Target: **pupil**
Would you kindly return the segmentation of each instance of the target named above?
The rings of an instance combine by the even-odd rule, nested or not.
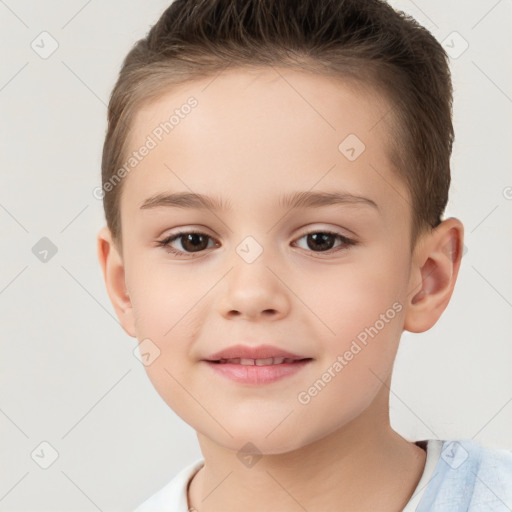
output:
[[[185,236],[182,242],[183,247],[187,250],[200,250],[205,249],[208,243],[204,244],[205,238],[201,234],[193,233],[194,234],[189,234]],[[206,246],[201,248],[201,243]],[[198,243],[197,244],[198,239],[203,239]],[[191,244],[188,248],[187,245],[190,243]]]
[[[332,234],[326,233],[316,233],[308,235],[307,239],[309,248],[314,249],[309,242],[313,241],[313,245],[316,244],[320,246],[319,248],[324,250],[328,250],[332,248],[334,244],[333,238],[334,238]]]

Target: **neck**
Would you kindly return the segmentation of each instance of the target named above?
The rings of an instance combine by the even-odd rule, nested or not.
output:
[[[325,512],[348,510],[355,512],[373,510],[396,512],[403,509],[410,498],[423,472],[426,456],[424,450],[406,440],[391,429],[388,414],[375,414],[388,399],[381,394],[367,410],[348,424],[317,441],[290,452],[278,454],[264,454],[254,465],[247,467],[240,463],[236,452],[219,445],[198,433],[198,437],[205,463],[189,484],[188,497],[190,509],[199,512],[233,512],[241,510],[245,512],[267,511],[292,512],[302,509],[310,511],[321,510]]]

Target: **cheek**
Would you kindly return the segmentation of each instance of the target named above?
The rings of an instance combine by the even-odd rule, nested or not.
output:
[[[385,330],[391,334],[396,333],[395,326],[401,303],[403,299],[406,280],[404,270],[406,262],[399,261],[399,255],[394,257],[383,254],[366,261],[363,259],[352,264],[327,267],[308,274],[312,278],[304,278],[298,294],[304,298],[310,310],[324,325],[325,340],[329,340],[329,333],[332,339],[332,346],[342,347],[367,328],[376,323],[381,327],[381,314],[388,320]]]
[[[130,268],[130,282],[133,292],[132,305],[136,321],[138,333],[144,337],[155,336],[156,339],[161,339],[164,344],[168,343],[177,332],[182,331],[194,316],[198,305],[214,283],[214,276],[210,279],[200,272],[192,272],[188,269],[180,269],[179,265],[169,266],[164,262],[157,264],[149,264],[145,262],[135,262]]]
[[[156,389],[171,405],[180,394],[179,382],[184,382],[194,362],[191,353],[191,347],[200,334],[202,323],[209,316],[211,305],[207,299],[208,292],[219,278],[215,275],[209,276],[197,271],[193,272],[178,265],[166,265],[164,260],[161,264],[151,264],[144,261],[131,261],[129,276],[132,294],[131,300],[132,304],[137,338],[140,342],[148,338],[157,356],[149,365],[144,365],[147,373]]]
[[[334,273],[331,267],[328,276],[317,276],[314,281],[316,288],[308,304],[318,315],[324,324],[317,329],[323,342],[319,344],[321,355],[318,386],[322,391],[312,398],[305,387],[305,402],[310,398],[320,410],[341,399],[346,419],[361,412],[372,400],[391,370],[403,328],[403,291],[405,286],[404,265],[400,255],[382,254],[367,261],[363,259],[349,266],[340,265]],[[313,380],[308,386],[315,385]],[[311,389],[313,395],[317,389]]]

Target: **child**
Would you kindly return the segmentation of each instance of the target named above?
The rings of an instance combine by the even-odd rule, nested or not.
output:
[[[163,400],[196,431],[203,457],[183,469],[172,481],[139,506],[136,511],[203,512],[459,511],[509,510],[512,505],[512,452],[484,447],[472,439],[407,441],[390,427],[388,405],[392,368],[402,331],[425,332],[435,324],[451,299],[461,260],[463,225],[455,218],[441,219],[448,199],[453,131],[451,118],[452,88],[446,53],[432,35],[411,18],[376,0],[176,0],[126,57],[109,103],[109,122],[102,158],[103,198],[107,224],[98,234],[98,253],[109,296],[125,331],[139,341],[140,356],[150,379]]]

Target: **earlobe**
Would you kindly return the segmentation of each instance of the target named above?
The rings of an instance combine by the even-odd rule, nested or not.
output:
[[[453,292],[462,256],[463,236],[463,225],[458,219],[449,218],[436,227],[432,232],[426,235],[413,259],[407,309],[404,324],[404,329],[411,332],[423,332],[431,328],[437,321],[447,306]]]
[[[117,316],[123,328],[128,335],[132,337],[136,337],[132,305],[126,285],[124,264],[118,250],[113,241],[110,230],[105,226],[98,232],[97,239],[97,252],[107,291]]]

